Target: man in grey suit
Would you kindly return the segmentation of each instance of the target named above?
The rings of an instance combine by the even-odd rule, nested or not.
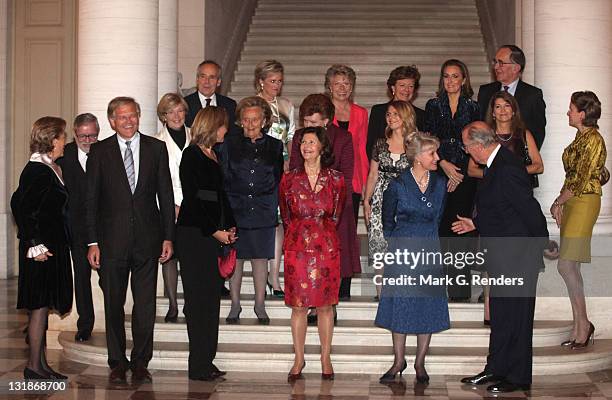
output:
[[[164,263],[172,256],[175,218],[173,192],[168,163],[168,154],[165,144],[161,140],[139,133],[140,105],[131,97],[116,97],[109,103],[107,113],[108,119],[116,134],[91,146],[87,162],[87,221],[88,259],[91,266],[99,271],[101,285],[104,295],[108,364],[112,369],[109,379],[114,382],[125,383],[128,367],[132,370],[132,382],[151,381],[151,376],[147,369],[153,350],[153,332],[156,310],[156,291],[158,262]],[[130,273],[133,299],[132,320],[133,348],[129,362],[125,355],[126,345],[124,305]]]

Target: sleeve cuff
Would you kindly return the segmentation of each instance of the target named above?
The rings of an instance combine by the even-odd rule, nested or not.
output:
[[[29,248],[26,254],[26,258],[34,258],[38,256],[47,252],[48,250],[45,245],[41,244]]]

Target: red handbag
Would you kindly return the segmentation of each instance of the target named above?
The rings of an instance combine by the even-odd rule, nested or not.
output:
[[[218,266],[221,277],[225,279],[230,277],[233,275],[236,265],[236,248],[229,246],[224,246],[222,252],[223,254],[218,256]]]

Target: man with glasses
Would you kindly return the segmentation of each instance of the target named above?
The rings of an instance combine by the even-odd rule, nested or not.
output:
[[[496,78],[496,82],[491,83],[480,86],[478,94],[478,102],[480,106],[481,114],[481,118],[484,119],[488,109],[490,100],[494,93],[503,90],[507,91],[516,98],[522,118],[526,125],[533,135],[539,150],[544,140],[546,123],[545,108],[546,107],[541,89],[528,84],[521,80],[521,75],[525,67],[526,60],[523,51],[518,47],[514,45],[503,45],[498,50],[492,63]]]
[[[78,315],[77,326],[77,332],[75,336],[75,341],[87,341],[90,337],[95,322],[91,283],[91,268],[87,259],[88,246],[86,240],[85,209],[86,179],[86,163],[91,144],[97,142],[100,128],[96,115],[85,113],[77,116],[73,122],[74,136],[74,141],[65,146],[64,156],[56,162],[61,166],[64,182],[69,194],[69,215],[71,234],[71,254],[73,263],[75,296]]]

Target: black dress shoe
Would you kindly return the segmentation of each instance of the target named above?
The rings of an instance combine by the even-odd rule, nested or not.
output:
[[[463,383],[477,385],[498,382],[503,380],[503,377],[498,376],[491,373],[483,372],[476,374],[478,375],[462,378],[461,381]]]
[[[218,377],[225,376],[227,372],[226,371],[218,370],[220,369],[213,364],[212,366],[212,370],[211,375],[215,376],[213,377]]]
[[[132,369],[132,381],[135,382],[152,382],[152,377],[149,371],[143,366],[136,366],[136,367]]]
[[[500,382],[487,387],[487,391],[491,393],[507,393],[517,391],[526,391],[530,390],[531,385],[527,384],[515,384],[504,380]]]
[[[127,369],[127,367],[121,365],[112,369],[110,374],[109,377],[109,381],[115,383],[126,383],[127,381],[126,375]]]
[[[83,342],[89,340],[91,336],[91,331],[87,330],[79,330],[75,335],[75,341],[78,342]]]
[[[165,323],[177,323],[178,321],[178,310],[171,310],[169,309],[164,319]]]
[[[29,379],[48,380],[53,379],[48,373],[48,372],[43,370],[39,373],[33,370],[26,367],[23,372],[24,378],[25,379]]]

